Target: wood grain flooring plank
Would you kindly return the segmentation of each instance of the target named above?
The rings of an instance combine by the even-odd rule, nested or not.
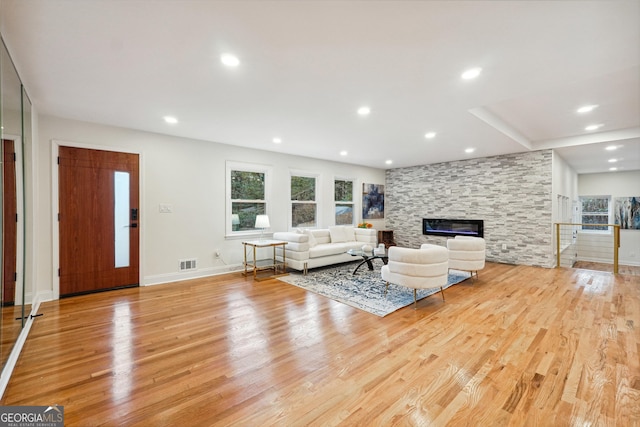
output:
[[[429,298],[380,318],[274,279],[256,283],[238,273],[155,286],[127,289],[43,303],[4,395],[1,405],[64,405],[67,426],[259,426],[264,425],[507,426],[640,425],[640,274],[612,274],[589,269],[551,269],[488,263],[479,279],[447,288],[447,300]]]

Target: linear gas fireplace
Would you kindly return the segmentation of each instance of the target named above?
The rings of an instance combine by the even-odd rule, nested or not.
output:
[[[426,235],[451,236],[461,235],[479,237],[483,237],[483,220],[453,219],[431,218],[423,218],[423,234]]]

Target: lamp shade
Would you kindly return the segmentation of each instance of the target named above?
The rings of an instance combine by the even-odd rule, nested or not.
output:
[[[255,224],[255,228],[260,228],[264,229],[265,228],[269,228],[270,226],[268,215],[257,215],[256,218]]]
[[[240,224],[239,214],[233,214],[232,213],[231,218],[232,225],[236,225]]]

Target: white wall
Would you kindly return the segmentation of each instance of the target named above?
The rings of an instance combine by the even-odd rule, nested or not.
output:
[[[553,158],[553,172],[552,190],[553,218],[553,222],[561,222],[567,219],[561,216],[562,207],[558,205],[558,195],[568,197],[571,205],[578,202],[578,174],[558,155],[554,151]]]
[[[552,171],[552,213],[553,223],[568,223],[573,222],[573,206],[578,204],[578,175],[554,150],[553,154]],[[560,245],[561,257],[560,265],[569,267],[573,265],[575,261],[575,243],[570,230],[565,226],[561,231]],[[557,241],[555,225],[552,231],[553,236],[552,240],[554,257],[556,257],[555,264],[557,264]]]
[[[578,176],[578,190],[579,196],[611,195],[613,199],[617,197],[623,197],[640,196],[640,171],[629,171],[625,172],[617,171],[618,172],[591,174],[583,174]],[[640,230],[620,230],[619,264],[626,265],[640,266]],[[611,262],[611,259],[584,259],[594,261]],[[583,243],[588,246],[596,246],[592,241]]]
[[[225,237],[225,161],[256,163],[271,166],[273,171],[273,199],[271,203],[271,232],[287,229],[289,210],[288,190],[290,170],[304,170],[320,174],[320,226],[325,227],[333,224],[333,178],[338,177],[355,179],[356,212],[360,212],[359,190],[363,182],[384,183],[385,170],[250,149],[211,142],[187,139],[40,115],[38,146],[36,150],[38,170],[35,208],[38,236],[37,289],[43,300],[50,299],[55,295],[54,259],[56,252],[54,236],[56,224],[53,204],[52,144],[85,146],[89,147],[138,152],[141,156],[141,268],[144,284],[152,284],[224,272],[238,268],[242,260],[241,239]],[[198,258],[198,272],[187,274],[178,272],[179,259]],[[171,204],[174,211],[169,214],[159,214],[159,204]],[[214,257],[216,249],[221,251],[221,260]],[[380,228],[385,224],[381,221],[373,226]]]

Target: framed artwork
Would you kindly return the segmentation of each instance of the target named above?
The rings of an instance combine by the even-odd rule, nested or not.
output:
[[[621,229],[629,229],[640,230],[640,196],[634,197],[620,197],[614,198],[614,212],[615,224],[620,226]]]
[[[376,184],[368,184],[363,183],[362,219],[380,219],[384,218],[384,185]]]

